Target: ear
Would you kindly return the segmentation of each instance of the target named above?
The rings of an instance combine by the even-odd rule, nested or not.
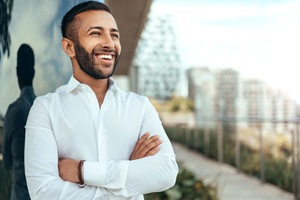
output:
[[[69,39],[65,38],[63,38],[62,41],[62,47],[65,53],[71,58],[75,56],[75,50],[73,41]]]

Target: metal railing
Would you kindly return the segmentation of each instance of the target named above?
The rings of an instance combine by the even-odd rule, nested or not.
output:
[[[293,180],[292,178],[293,190],[296,200],[300,200],[300,142],[299,127],[300,119],[279,121],[256,119],[239,120],[233,119],[216,119],[212,120],[211,119],[205,121],[203,128],[193,128],[181,125],[179,126],[165,126],[167,132],[171,140],[176,140],[192,148],[197,149],[201,148],[204,155],[211,157],[213,151],[216,153],[215,158],[220,162],[224,162],[224,149],[226,144],[224,142],[227,137],[228,131],[230,132],[233,139],[234,157],[232,163],[240,172],[243,161],[241,159],[241,142],[239,138],[240,132],[236,128],[230,129],[230,128],[235,127],[242,122],[247,122],[255,126],[258,133],[259,149],[259,177],[261,181],[265,182],[265,174],[266,170],[265,166],[266,162],[264,149],[265,143],[263,135],[263,128],[262,124],[266,123],[287,124],[293,124],[293,128],[288,132],[291,136],[291,144],[292,170]],[[0,154],[2,153],[3,133],[3,121],[0,120]],[[204,125],[210,123],[214,123],[214,131],[212,128]],[[215,140],[215,145],[212,145],[212,140]],[[229,127],[230,131],[225,129]],[[214,139],[213,136],[217,136]],[[287,173],[283,171],[282,173]]]
[[[220,162],[225,162],[235,166],[240,172],[245,161],[246,160],[241,160],[241,151],[244,147],[240,139],[241,133],[239,127],[239,123],[249,124],[256,133],[258,141],[258,155],[259,153],[257,164],[258,164],[259,172],[256,176],[263,182],[268,181],[266,178],[266,162],[270,159],[265,151],[266,144],[264,128],[265,124],[287,125],[289,128],[285,132],[290,139],[290,147],[288,154],[290,154],[291,161],[287,158],[286,165],[291,166],[290,177],[293,192],[296,200],[300,200],[300,142],[299,127],[300,119],[282,120],[260,119],[254,118],[248,119],[250,118],[222,118],[218,119],[214,118],[215,119],[207,119],[203,120],[200,127],[190,127],[182,125],[176,126],[165,125],[166,130],[171,140],[178,141],[194,149],[198,150],[208,157],[213,157]],[[234,155],[229,162],[227,156],[225,161],[224,160],[224,148],[231,148],[225,145],[231,145]],[[229,133],[232,143],[226,144]],[[285,170],[280,173],[287,173]],[[212,151],[215,151],[214,157]]]

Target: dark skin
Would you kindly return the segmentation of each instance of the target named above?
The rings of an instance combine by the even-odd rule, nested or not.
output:
[[[109,49],[119,53],[121,53],[121,47],[119,39],[119,34],[116,23],[111,14],[105,11],[87,11],[77,15],[75,19],[80,21],[80,25],[78,28],[78,41],[89,53],[98,47]],[[99,106],[101,106],[108,87],[108,79],[97,79],[90,76],[80,69],[75,50],[73,41],[64,37],[62,40],[62,46],[66,54],[70,57],[72,64],[74,77],[80,82],[89,85],[95,93],[98,99]],[[160,150],[159,146],[162,142],[157,135],[150,136],[150,133],[145,133],[137,142],[130,157],[130,160],[142,159],[146,157],[155,155]],[[79,160],[76,160],[68,158],[59,158],[58,165],[59,175],[63,180],[75,183],[79,183],[78,170]],[[111,60],[105,60],[101,59],[101,55],[93,55],[95,65],[94,68],[95,72],[100,71],[104,74],[109,74],[112,72],[114,64],[116,60],[116,56],[113,54]]]

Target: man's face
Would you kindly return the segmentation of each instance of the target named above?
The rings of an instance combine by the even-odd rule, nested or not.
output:
[[[75,52],[76,54],[76,59],[78,63],[80,68],[83,72],[96,79],[105,79],[110,77],[113,73],[116,67],[121,51],[121,47],[119,37],[119,32],[115,21],[111,14],[105,11],[89,11],[78,14],[75,19],[80,21],[78,32],[78,40],[74,41]]]

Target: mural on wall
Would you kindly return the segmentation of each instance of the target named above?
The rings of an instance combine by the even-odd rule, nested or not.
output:
[[[53,91],[59,86],[67,82],[71,75],[72,70],[70,61],[61,48],[61,39],[60,26],[61,20],[66,11],[70,9],[74,5],[82,1],[83,0],[61,1],[57,0],[47,1],[27,0],[26,1],[20,0],[10,0],[12,7],[10,24],[7,26],[10,34],[10,46],[6,43],[2,43],[2,37],[1,40],[1,44],[4,44],[5,48],[1,47],[3,55],[0,58],[0,83],[1,87],[0,102],[0,114],[4,115],[9,104],[19,96],[20,92],[17,82],[16,71],[16,54],[19,47],[22,43],[27,43],[33,48],[35,55],[35,66],[36,72],[34,82],[35,91],[37,95],[42,95]],[[1,32],[4,28],[3,16],[1,13]],[[1,0],[1,11],[4,8],[3,3],[5,0]],[[8,0],[4,2],[10,2]]]
[[[13,4],[13,0],[0,0],[0,61],[3,53],[4,54],[6,53],[8,57],[10,54],[10,40],[9,25],[11,20],[11,16]]]

